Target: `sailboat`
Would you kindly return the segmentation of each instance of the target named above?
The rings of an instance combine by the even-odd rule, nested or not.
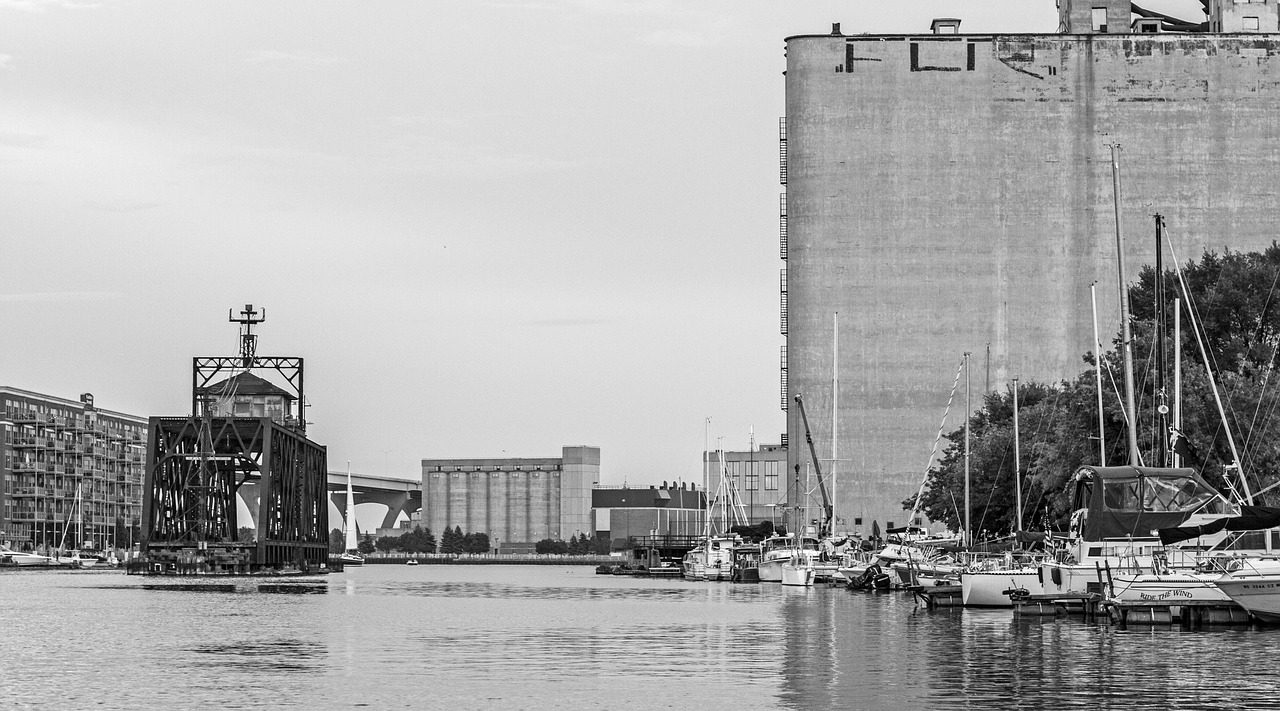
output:
[[[67,534],[70,529],[70,521],[68,516],[68,523],[64,525],[62,538],[59,544],[58,552],[55,557],[54,563],[59,566],[82,569],[92,568],[99,562],[97,558],[90,556],[83,556],[76,545],[69,554],[63,555],[63,551]],[[83,540],[82,495],[81,486],[77,485],[76,494],[73,504],[73,510],[76,517],[77,541]]]
[[[363,566],[364,558],[359,554],[356,527],[354,498],[351,479],[350,464],[348,459],[347,466],[347,476],[346,505],[344,527],[345,539],[344,552],[335,559],[344,566]]]
[[[969,567],[961,574],[962,604],[966,607],[1012,607],[1013,603],[1010,592],[1017,591],[1021,594],[1036,595],[1044,593],[1038,566],[1027,564],[1025,559],[1017,562],[1013,553],[1009,552],[1001,559]],[[1018,379],[1014,378],[1012,383],[1015,493],[1016,505],[1015,542],[1022,536],[1023,528],[1019,434]]]
[[[688,552],[682,562],[682,576],[688,580],[730,581],[732,576],[733,550],[743,542],[740,536],[729,531],[729,510],[733,511],[735,524],[746,524],[741,502],[732,486],[724,460],[723,449],[718,453],[720,464],[720,480],[713,501],[708,504],[702,543]],[[720,507],[721,530],[717,535],[712,524],[717,503]],[[708,464],[710,456],[704,456]]]

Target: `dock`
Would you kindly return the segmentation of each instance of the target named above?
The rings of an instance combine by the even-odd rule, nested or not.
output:
[[[1184,600],[1175,605],[1160,601],[1105,601],[1103,605],[1113,624],[1124,628],[1130,625],[1171,625],[1176,622],[1184,628],[1194,629],[1206,626],[1250,624],[1255,621],[1247,610],[1232,602]]]
[[[922,604],[928,609],[932,609],[963,606],[962,586],[953,584],[945,585],[917,585],[908,586],[918,604]]]

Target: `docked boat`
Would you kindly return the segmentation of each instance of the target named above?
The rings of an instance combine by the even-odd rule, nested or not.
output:
[[[731,582],[742,583],[760,583],[759,566],[761,546],[757,544],[742,544],[732,548]]]
[[[1069,541],[1053,559],[1041,563],[1040,572],[1045,594],[1076,595],[1103,591],[1104,571],[1110,571],[1113,579],[1116,575],[1154,573],[1157,562],[1165,570],[1193,571],[1197,563],[1197,550],[1163,546],[1159,537],[1150,534],[1158,529],[1175,528],[1201,520],[1211,521],[1235,512],[1235,507],[1215,490],[1193,469],[1122,466],[1110,467],[1084,466],[1075,475],[1074,512]],[[1221,538],[1205,541],[1211,545]]]
[[[695,548],[687,552],[682,562],[682,574],[685,579],[694,580],[729,581],[731,577],[734,549],[742,542],[740,536],[732,535],[714,535],[707,538]]]
[[[812,559],[804,556],[797,552],[793,557],[781,565],[781,583],[785,586],[812,586],[816,578],[816,572]]]
[[[775,535],[764,540],[761,544],[760,561],[758,565],[758,574],[761,582],[780,582],[782,578],[782,565],[791,558],[791,536]]]
[[[1280,564],[1271,559],[1264,567],[1255,565],[1228,573],[1215,580],[1214,584],[1221,592],[1258,619],[1267,622],[1280,622]]]
[[[33,553],[14,551],[7,548],[0,547],[0,564],[22,567],[49,566],[53,564],[53,558],[46,556]]]
[[[415,566],[419,565],[419,561],[415,558],[411,558],[406,561],[406,565],[411,566]]]
[[[1014,596],[1038,595],[1043,594],[1044,590],[1039,578],[1040,572],[1038,567],[1027,566],[1018,568],[968,569],[961,574],[962,602],[965,607],[1012,607]]]

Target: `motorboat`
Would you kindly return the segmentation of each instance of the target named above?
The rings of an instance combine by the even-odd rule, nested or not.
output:
[[[1122,466],[1110,467],[1084,466],[1075,475],[1074,512],[1069,537],[1052,558],[1041,563],[1039,571],[1045,594],[1068,596],[1103,591],[1106,574],[1116,575],[1155,573],[1157,565],[1167,571],[1194,572],[1198,559],[1198,550],[1164,545],[1156,531],[1215,520],[1237,512],[1237,507],[1226,500],[1193,469]],[[1206,537],[1202,542],[1210,546],[1220,541],[1222,537]]]
[[[812,560],[797,552],[791,559],[781,565],[781,583],[785,586],[801,586],[808,587],[814,584],[816,577],[816,571]]]
[[[731,582],[746,583],[760,583],[759,571],[760,551],[762,547],[758,544],[742,544],[732,548]]]
[[[22,567],[47,566],[53,565],[53,558],[33,553],[14,551],[7,548],[0,547],[0,563],[7,565]]]
[[[419,561],[415,558],[411,558],[406,561],[406,565],[411,566],[415,566],[419,565]]]
[[[711,536],[686,553],[682,563],[682,574],[685,579],[695,580],[727,581],[731,579],[734,548],[741,544],[741,538],[735,534],[730,535]]]

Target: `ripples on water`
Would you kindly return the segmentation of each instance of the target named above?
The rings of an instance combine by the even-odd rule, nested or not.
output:
[[[312,581],[152,579],[102,572],[0,572],[0,707],[37,708],[411,708],[415,709],[882,708],[1032,709],[1121,708],[1275,708],[1280,629],[1231,628],[1199,632],[1136,628],[1127,631],[1071,619],[1013,619],[1011,611],[919,610],[906,593],[864,594],[837,588],[808,589],[595,576],[591,567],[434,566],[370,566]]]

